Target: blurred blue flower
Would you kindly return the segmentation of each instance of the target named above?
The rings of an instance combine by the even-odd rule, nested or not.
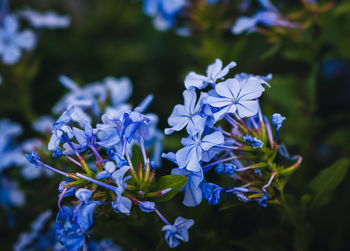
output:
[[[23,50],[29,51],[33,49],[36,43],[36,37],[33,31],[29,30],[20,31],[18,30],[19,26],[18,20],[16,16],[12,15],[6,15],[3,19],[1,24],[0,31],[0,55],[2,58],[2,63],[10,65],[15,64],[20,58]]]
[[[133,89],[131,82],[129,78],[123,77],[118,79],[113,77],[107,77],[103,80],[109,93],[111,98],[111,102],[113,107],[116,108],[125,103],[130,97],[132,93]]]
[[[166,0],[144,0],[143,7],[144,14],[154,17],[154,23],[155,27],[159,30],[166,30],[170,28],[174,25],[176,20],[176,16],[179,12],[186,4],[186,0],[170,0],[172,1]]]
[[[33,27],[38,28],[46,28],[51,29],[62,28],[66,28],[70,25],[71,21],[71,19],[67,16],[62,16],[52,11],[44,12],[46,13],[41,13],[37,11],[28,9],[29,10],[24,10],[19,12],[18,14],[29,22]]]
[[[274,26],[278,26],[290,28],[295,28],[299,27],[299,24],[294,22],[289,21],[283,18],[275,6],[268,0],[259,0],[260,4],[263,6],[264,10],[261,10],[251,17],[239,17],[236,21],[231,30],[233,34],[239,34],[245,32],[245,31],[250,33],[256,30],[258,24],[262,24],[269,27]]]
[[[31,232],[27,232],[23,233],[20,234],[18,239],[14,246],[15,251],[33,250],[35,249],[29,249],[30,245],[31,246],[35,239],[40,239],[41,235],[41,233],[40,233],[49,219],[53,213],[49,210],[40,214],[38,218],[31,224]]]
[[[25,196],[23,192],[19,189],[16,182],[10,180],[5,177],[0,177],[0,206],[6,208],[14,206],[22,206],[25,202]]]
[[[49,116],[42,116],[32,124],[33,129],[37,131],[38,132],[42,133],[46,133],[51,132],[52,127],[54,123],[55,122],[53,118]]]
[[[187,242],[188,242],[189,238],[188,230],[194,223],[194,221],[190,219],[186,219],[182,217],[177,217],[173,225],[167,225],[162,228],[162,231],[165,231],[165,239],[171,249],[172,248],[177,247],[180,243],[180,241]]]
[[[0,156],[1,160],[0,165],[0,174],[7,168],[8,168],[12,165],[21,165],[25,164],[26,160],[21,150],[20,146],[16,145],[15,141],[15,137],[19,136],[22,132],[22,127],[18,124],[10,121],[6,119],[0,119],[0,130],[1,134],[0,141]]]

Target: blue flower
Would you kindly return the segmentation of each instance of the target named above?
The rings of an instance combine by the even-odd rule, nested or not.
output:
[[[202,200],[202,191],[200,187],[201,182],[204,180],[204,177],[202,169],[198,172],[194,172],[183,169],[178,168],[174,168],[173,170],[172,168],[171,174],[176,175],[182,175],[186,177],[187,177],[187,182],[184,187],[185,193],[183,203],[185,206],[192,207],[197,206]]]
[[[259,98],[264,90],[262,84],[264,81],[260,79],[256,78],[249,78],[244,81],[240,82],[236,79],[229,79],[216,85],[215,89],[217,96],[209,96],[203,101],[206,103],[219,110],[214,113],[214,119],[217,121],[224,117],[227,114],[232,114],[237,112],[241,118],[253,116],[258,113],[259,106],[257,98]]]
[[[37,167],[41,164],[38,164],[38,160],[40,160],[40,155],[39,157],[38,153],[34,152],[32,152],[28,154],[27,153],[26,157],[28,161],[32,164],[33,164]]]
[[[260,199],[259,198],[258,204],[263,207],[267,207],[268,195],[267,193],[264,193]]]
[[[202,186],[203,197],[208,201],[208,204],[212,205],[216,205],[220,202],[221,194],[222,190],[223,192],[223,188],[215,184],[211,183],[204,183]]]
[[[0,130],[1,134],[0,141],[0,160],[1,158],[0,167],[0,173],[5,169],[13,165],[24,165],[28,163],[22,152],[20,147],[15,144],[14,139],[16,137],[22,133],[22,128],[19,124],[11,122],[5,118],[0,121]]]
[[[121,143],[121,127],[122,123],[118,117],[111,118],[106,115],[102,115],[102,120],[103,124],[97,124],[97,136],[99,140],[97,144],[102,146],[105,148],[114,148],[116,145]]]
[[[206,76],[198,74],[194,72],[191,72],[186,76],[185,81],[185,85],[186,89],[190,89],[195,88],[201,89],[205,88],[208,84],[211,84],[216,83],[217,80],[222,80],[224,76],[228,74],[229,70],[235,67],[237,63],[233,62],[230,62],[226,67],[222,68],[222,62],[220,59],[216,59],[216,61],[212,64],[207,67]]]
[[[41,213],[37,219],[31,224],[31,232],[21,233],[17,242],[15,243],[14,248],[15,251],[30,250],[29,246],[30,247],[34,250],[41,250],[37,245],[33,245],[33,242],[37,239],[39,239],[46,238],[42,236],[40,232],[43,230],[44,226],[52,215],[52,212],[49,210],[42,213]]]
[[[204,153],[209,151],[214,146],[222,144],[224,141],[224,137],[221,132],[216,132],[205,136],[201,140],[201,135],[197,135],[188,137],[182,139],[182,143],[185,147],[177,151],[176,156],[176,160],[180,168],[185,168],[189,171],[197,172],[201,170],[200,162],[202,159]]]
[[[131,168],[128,166],[124,166],[117,170],[112,174],[112,178],[115,183],[117,187],[115,191],[116,195],[116,199],[112,204],[113,210],[119,213],[123,213],[127,215],[129,215],[132,204],[131,200],[129,198],[122,196],[122,194],[126,188],[127,184],[126,182],[130,177],[131,176],[124,177],[125,173]]]
[[[183,93],[184,101],[184,105],[180,104],[175,106],[172,113],[168,119],[168,123],[172,128],[165,129],[165,134],[168,135],[176,131],[180,131],[185,127],[190,136],[199,133],[201,133],[204,129],[206,118],[199,115],[199,113],[201,110],[201,98],[196,104],[197,96],[195,90],[191,89],[192,90],[185,90]]]
[[[126,173],[130,168],[130,166],[124,166],[118,169],[112,174],[112,178],[114,182],[118,187],[116,192],[120,194],[123,193],[127,185],[126,182],[130,177],[131,176],[124,177]]]
[[[36,28],[47,28],[51,29],[62,28],[66,28],[70,25],[71,21],[71,19],[67,16],[62,16],[57,14],[57,13],[50,11],[49,11],[45,13],[36,12],[38,11],[27,9],[29,10],[20,11],[19,14],[22,17],[28,20],[31,25]]]
[[[57,148],[53,151],[52,156],[55,160],[56,159],[60,158],[62,155],[63,154],[61,149],[59,148]]]
[[[109,159],[113,160],[115,163],[117,167],[121,167],[126,165],[127,163],[127,162],[124,157],[123,157],[121,152],[119,150],[117,145],[115,148],[115,150],[108,150],[107,153],[109,155]]]
[[[159,30],[166,30],[173,26],[175,22],[176,16],[181,9],[185,6],[186,2],[186,0],[174,0],[170,1],[166,0],[144,0],[143,9],[143,10],[146,15],[152,16],[156,19],[154,19],[154,23],[155,27]]]
[[[150,119],[146,116],[141,113],[135,111],[131,111],[124,114],[123,129],[123,136],[129,143],[134,139],[147,138],[147,137],[149,133],[148,128],[148,124],[150,123]]]
[[[190,219],[186,219],[181,217],[179,217],[175,219],[174,225],[167,225],[162,228],[162,231],[165,231],[165,239],[171,249],[172,248],[177,247],[180,243],[180,241],[187,242],[188,242],[189,238],[188,230],[194,223],[194,221]]]
[[[283,121],[287,119],[281,115],[282,114],[276,113],[272,115],[272,123],[276,128],[277,132],[279,130],[282,125]]]
[[[84,131],[75,127],[73,127],[73,132],[74,136],[78,142],[79,143],[79,147],[78,148],[83,151],[90,145],[93,145],[94,143],[95,136],[93,132],[93,130],[89,121],[85,121],[83,122],[85,127]]]
[[[139,205],[139,206],[142,211],[147,213],[155,211],[155,203],[150,201],[140,201],[138,205]]]
[[[129,78],[123,77],[119,79],[112,77],[106,77],[104,80],[106,87],[110,94],[112,105],[115,108],[117,108],[124,104],[130,97],[132,93],[133,89],[131,82]]]
[[[77,189],[75,188],[77,187],[72,186],[68,188],[64,194],[63,198],[64,197],[67,197],[72,195],[75,194]],[[64,189],[64,186],[69,182],[65,181],[61,181],[58,188],[58,191],[62,193]],[[58,195],[61,196],[61,195],[62,194]]]
[[[100,110],[98,105],[98,101],[102,103],[106,101],[107,97],[107,90],[105,86],[98,83],[94,83],[86,85],[82,88],[77,85],[74,81],[65,75],[61,75],[59,78],[60,83],[65,87],[71,91],[67,94],[53,107],[53,112],[57,114],[62,112],[71,106],[75,106],[75,108],[71,115],[71,119],[76,122],[80,123],[84,121],[92,121],[91,117],[86,113],[85,109],[91,109],[95,116],[100,116]]]
[[[119,194],[117,194],[117,197],[115,201],[113,203],[112,201],[112,206],[115,212],[120,213],[121,213],[125,214],[129,216],[132,204],[131,200],[126,197],[123,196]]]
[[[4,207],[21,206],[25,203],[25,196],[22,191],[18,188],[17,183],[8,179],[5,177],[0,177],[0,206]]]
[[[256,148],[261,148],[264,144],[264,143],[255,137],[251,137],[248,133],[247,135],[243,137],[244,142],[250,142],[253,147]]]
[[[42,116],[32,124],[33,129],[43,134],[46,133],[51,132],[52,127],[54,123],[54,119],[49,116]]]
[[[245,31],[250,32],[254,32],[258,24],[262,24],[268,26],[278,26],[290,28],[298,28],[299,24],[289,21],[283,18],[278,11],[274,5],[268,0],[260,0],[261,5],[264,7],[264,10],[259,11],[251,17],[239,17],[236,21],[231,30],[233,34],[239,34],[245,32]]]
[[[235,172],[237,168],[237,166],[232,163],[222,163],[218,164],[215,168],[215,172],[219,174],[233,175]]]
[[[36,43],[36,37],[33,31],[29,30],[25,30],[20,32],[18,30],[19,25],[16,17],[12,15],[8,15],[3,18],[1,27],[0,28],[0,55],[2,58],[2,63],[10,65],[15,64],[21,56],[21,50],[26,50],[28,51],[33,49]]]
[[[72,251],[76,251],[80,249],[84,244],[85,240],[85,231],[82,229],[74,222],[71,219],[73,215],[73,211],[68,207],[64,206],[60,208],[56,218],[56,232],[57,240],[63,245],[64,245],[67,250]]]
[[[71,115],[74,111],[74,107],[71,107],[62,114],[59,118],[54,124],[51,133],[51,137],[48,146],[48,150],[52,151],[56,150],[59,146],[64,133],[68,136],[67,137],[71,139],[73,136],[73,132],[71,128],[70,128],[68,124],[71,119]]]
[[[99,205],[99,202],[89,200],[92,195],[92,191],[82,188],[77,190],[75,194],[80,202],[74,209],[73,211],[69,208],[65,206],[61,207],[58,213],[56,220],[56,229],[57,239],[60,243],[64,245],[67,250],[79,250],[83,245],[85,241],[85,234],[90,228],[93,223],[93,213],[96,206]]]

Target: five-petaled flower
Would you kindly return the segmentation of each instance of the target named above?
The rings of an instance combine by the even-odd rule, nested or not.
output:
[[[188,229],[194,224],[194,221],[190,219],[186,219],[182,217],[177,217],[173,225],[167,225],[162,228],[162,231],[165,231],[165,239],[171,249],[172,248],[177,247],[180,243],[180,241],[187,242],[189,239]]]

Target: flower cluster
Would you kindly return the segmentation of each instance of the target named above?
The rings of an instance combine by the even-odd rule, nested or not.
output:
[[[27,159],[37,167],[40,166],[64,176],[67,180],[62,181],[59,186],[60,193],[58,202],[59,210],[56,221],[56,232],[58,241],[64,245],[68,250],[77,250],[84,245],[86,236],[92,225],[94,211],[100,209],[106,212],[130,215],[133,209],[132,204],[136,205],[141,211],[148,213],[155,212],[165,224],[164,229],[167,241],[171,247],[177,246],[180,241],[188,241],[188,228],[192,227],[193,221],[179,217],[172,226],[157,209],[155,202],[168,200],[178,192],[186,182],[186,178],[180,175],[168,175],[156,180],[155,175],[156,163],[147,157],[148,149],[154,148],[153,135],[156,131],[151,119],[143,113],[153,98],[147,97],[139,106],[132,110],[117,109],[110,113],[104,113],[100,123],[93,129],[90,121],[75,111],[76,106],[72,106],[62,113],[58,120],[53,124],[48,149],[52,152],[53,158],[65,158],[81,171],[68,172],[57,169],[41,161],[40,156],[34,152],[27,154]],[[61,206],[63,198],[75,196],[75,206]],[[67,170],[75,170],[71,166]]]
[[[45,250],[62,251],[66,250],[64,246],[57,241],[55,235],[56,230],[55,223],[51,221],[52,211],[48,210],[39,215],[39,216],[31,225],[31,232],[24,232],[20,234],[18,239],[13,248],[15,251],[32,250]],[[98,242],[90,241],[83,247],[87,250],[103,250],[118,251],[122,250],[109,239],[105,239]]]
[[[183,8],[188,4],[186,0],[171,0],[173,1],[165,0],[144,0],[143,3],[143,10],[146,15],[154,17],[154,26],[159,30],[166,30],[173,26],[175,26],[174,25],[176,21],[176,17]]]
[[[255,32],[257,28],[258,24],[261,24],[268,27],[274,27],[272,26],[291,28],[297,28],[301,25],[295,22],[292,22],[283,17],[276,7],[268,0],[258,0],[263,9],[256,12],[252,17],[248,17],[244,16],[238,18],[235,23],[232,27],[232,34],[239,34],[245,32]]]
[[[313,21],[313,14],[322,13],[330,9],[332,5],[331,3],[319,4],[314,0],[303,1],[300,6],[303,10],[299,10],[293,13],[284,14],[269,0],[260,0],[255,2],[248,0],[233,1],[225,0],[220,1],[216,0],[190,1],[185,0],[143,0],[143,10],[145,14],[154,18],[154,26],[159,30],[163,31],[174,27],[177,34],[183,36],[188,36],[213,25],[206,22],[208,13],[220,13],[223,17],[218,24],[215,29],[227,29],[228,26],[234,35],[245,33],[260,32],[271,37],[270,38],[276,40],[275,35],[282,35],[286,29],[299,32],[310,26]],[[285,2],[277,7],[286,7],[288,3]],[[227,10],[223,16],[223,10]]]
[[[52,12],[44,14],[31,10],[22,11],[16,14],[14,13],[9,13],[7,0],[1,0],[0,17],[0,55],[3,63],[7,65],[12,65],[18,62],[22,54],[22,51],[30,51],[34,49],[37,41],[37,36],[32,29],[19,30],[20,22],[20,17],[28,21],[33,28],[48,28],[52,29],[59,28],[66,28],[70,23],[70,18],[66,16],[60,16]]]
[[[195,206],[199,204],[203,197],[212,205],[219,204],[222,193],[231,198],[233,194],[240,200],[244,202],[256,201],[262,206],[266,206],[268,201],[277,201],[277,196],[274,189],[282,176],[294,170],[300,163],[301,157],[296,156],[290,157],[283,145],[278,145],[278,132],[286,118],[277,113],[272,116],[272,123],[277,130],[274,138],[269,121],[261,112],[259,104],[259,98],[267,87],[271,86],[266,82],[271,79],[271,75],[263,76],[256,76],[244,73],[237,74],[232,78],[224,78],[236,64],[232,62],[224,68],[221,60],[217,59],[214,63],[208,66],[206,75],[201,75],[191,71],[185,78],[184,104],[176,105],[168,120],[170,127],[164,131],[168,134],[185,129],[189,137],[182,138],[181,142],[184,147],[180,149],[175,153],[169,153],[162,155],[176,164],[178,168],[173,169],[171,173],[187,177],[185,188],[184,206]],[[283,157],[297,162],[291,166],[287,168],[275,161],[278,153]],[[208,181],[218,179],[215,174],[219,175],[224,186]],[[198,98],[197,92],[201,92]]]
[[[8,120],[0,120],[0,130],[1,134],[0,141],[0,157],[2,160],[0,164],[0,206],[6,208],[13,206],[20,206],[24,204],[25,198],[24,194],[18,189],[16,182],[11,180],[4,174],[5,170],[14,165],[18,165],[23,164],[24,159],[22,154],[21,149],[15,142],[15,138],[23,132],[21,126]]]

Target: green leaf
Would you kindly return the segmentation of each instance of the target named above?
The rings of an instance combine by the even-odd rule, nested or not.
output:
[[[158,202],[167,201],[174,197],[185,185],[187,181],[187,177],[180,175],[167,175],[161,177],[152,189],[152,192],[159,192],[169,188],[173,189],[171,191],[161,196],[152,198],[152,200]],[[146,196],[147,198],[147,193]]]
[[[332,193],[335,189],[343,180],[347,172],[350,163],[350,159],[344,158],[337,161],[329,167],[323,170],[310,182],[309,187],[312,192],[314,197],[312,202],[311,207],[324,205],[329,202],[331,197]]]

